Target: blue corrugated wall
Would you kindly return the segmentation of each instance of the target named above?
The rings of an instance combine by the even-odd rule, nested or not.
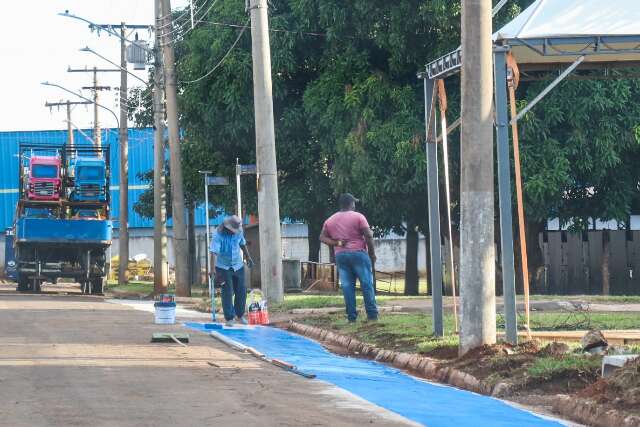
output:
[[[18,196],[18,148],[20,143],[39,144],[64,144],[67,140],[67,130],[56,130],[52,131],[22,131],[0,132],[0,231],[12,225]],[[133,211],[133,207],[147,184],[139,179],[138,174],[146,172],[153,169],[153,131],[150,127],[142,129],[129,129],[129,227],[134,228],[149,228],[153,226],[152,221],[143,218]],[[119,205],[119,151],[118,147],[119,137],[117,129],[102,129],[102,144],[110,146],[111,175],[111,215],[114,220],[114,227],[118,229]],[[196,224],[202,226],[205,222],[205,214],[204,207],[200,206],[196,211]],[[74,141],[79,144],[91,142],[80,132],[74,129]],[[212,219],[212,224],[219,223],[220,218]],[[83,130],[85,134],[92,135],[92,130]]]

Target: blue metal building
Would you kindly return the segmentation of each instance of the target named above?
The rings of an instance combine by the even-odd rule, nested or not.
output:
[[[20,143],[39,144],[64,144],[67,140],[67,130],[54,130],[52,131],[22,131],[0,132],[0,230],[4,230],[13,224],[15,209],[18,197],[19,178],[18,173],[18,148]],[[129,228],[153,228],[153,221],[143,218],[133,211],[133,207],[142,193],[148,188],[148,183],[141,181],[138,175],[153,169],[153,129],[149,128],[138,129],[133,127],[129,132]],[[111,178],[111,215],[114,222],[114,228],[118,229],[119,205],[119,137],[117,129],[102,129],[102,144],[110,146]],[[200,206],[196,211],[196,225],[205,225],[205,214],[204,207]],[[74,130],[74,141],[79,144],[91,143],[80,131]],[[84,134],[91,135],[93,130],[84,130]],[[219,223],[219,218],[211,220],[213,224]]]

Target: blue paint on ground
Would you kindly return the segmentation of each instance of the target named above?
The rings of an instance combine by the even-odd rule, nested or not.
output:
[[[527,411],[513,407],[500,400],[451,387],[435,384],[410,376],[399,370],[374,361],[344,357],[333,354],[316,342],[301,336],[279,329],[267,327],[253,328],[226,328],[216,331],[237,342],[255,349],[271,358],[279,359],[294,365],[302,371],[317,375],[317,379],[333,384],[379,406],[401,415],[406,418],[431,427],[524,426],[562,426],[559,422],[543,418]],[[200,323],[185,323],[187,327],[205,332],[204,325]]]

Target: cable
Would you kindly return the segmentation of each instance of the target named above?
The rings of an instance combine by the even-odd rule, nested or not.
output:
[[[173,24],[175,25],[178,21],[185,17],[185,16],[190,14],[190,6],[184,8],[183,12],[173,20]],[[197,6],[196,1],[198,0],[194,0],[193,6],[194,10],[201,8],[205,5],[208,0],[204,0],[203,4],[199,6]],[[170,25],[172,25],[168,23],[161,25],[158,26],[157,29],[163,29]],[[165,20],[166,16],[167,15],[165,15],[160,18]],[[190,19],[187,19],[186,23],[190,23]],[[179,24],[182,25],[184,24]]]
[[[187,28],[187,30],[180,34],[183,37],[191,31],[202,21],[203,23],[202,18],[206,17],[216,4],[217,4],[218,0],[214,0],[209,6],[207,10],[196,19],[194,17],[194,26]],[[180,31],[184,30],[184,24],[182,27],[173,29],[167,33],[161,35],[164,37],[173,39],[170,41],[174,41],[177,39],[170,37],[173,35],[180,32]],[[165,46],[162,42],[160,46]]]
[[[196,79],[187,81],[180,81],[184,84],[189,84],[196,83],[208,77],[222,65],[233,50],[236,46],[244,33],[249,26],[250,19],[247,22],[240,32],[238,36],[232,45],[226,53],[222,58],[212,69],[202,76]]]
[[[278,32],[298,34],[313,36],[323,37],[327,37],[327,34],[323,33],[304,32],[300,31],[291,30],[283,29],[276,29],[270,28],[269,31],[272,32]],[[235,28],[241,28],[244,26],[240,24],[233,24],[211,21],[199,21],[213,25],[230,27]],[[252,28],[254,27],[249,27]]]

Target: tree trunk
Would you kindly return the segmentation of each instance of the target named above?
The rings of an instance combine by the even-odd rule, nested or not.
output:
[[[602,295],[610,295],[610,269],[609,271],[610,263],[610,234],[608,230],[604,230],[602,236],[602,250],[603,248],[602,256]]]
[[[190,203],[187,208],[188,212],[188,228],[187,232],[188,244],[188,262],[189,296],[191,293],[191,286],[197,282],[196,259],[196,249],[195,226],[195,207]]]
[[[322,222],[313,220],[308,222],[308,260],[312,262],[319,262],[320,256],[321,243],[319,239],[322,227]]]
[[[406,240],[406,250],[405,273],[405,286],[404,295],[418,295],[419,286],[418,267],[418,250],[419,236],[415,224],[409,223],[407,227]]]

